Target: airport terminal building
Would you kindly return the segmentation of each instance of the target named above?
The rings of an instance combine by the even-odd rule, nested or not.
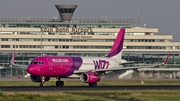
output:
[[[59,13],[60,17],[48,18],[28,18],[24,19],[14,18],[0,18],[0,65],[3,67],[9,67],[12,53],[14,51],[17,53],[16,58],[16,63],[23,64],[27,64],[35,57],[43,55],[57,55],[80,56],[84,56],[89,57],[96,56],[103,57],[107,55],[120,28],[126,28],[126,33],[124,42],[123,53],[123,59],[130,61],[144,61],[150,64],[159,63],[163,61],[168,53],[168,52],[172,53],[168,63],[171,64],[180,64],[180,58],[179,54],[180,50],[180,42],[171,42],[172,38],[172,35],[158,35],[158,28],[137,27],[133,25],[138,22],[138,19],[109,19],[105,18],[97,19],[72,19],[72,17],[75,12],[77,5],[55,5]],[[13,70],[7,72],[6,70],[0,70],[1,75],[5,75],[10,72],[14,75],[18,74],[19,69],[13,68]]]

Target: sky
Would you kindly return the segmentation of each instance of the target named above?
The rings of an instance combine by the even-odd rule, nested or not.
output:
[[[83,18],[84,19],[99,19],[103,17],[101,16],[107,16],[107,19],[137,19],[138,17],[138,8],[139,10],[139,19],[143,19],[143,23],[146,24],[147,28],[158,28],[159,30],[158,34],[165,35],[173,35],[173,41],[180,41],[180,31],[179,33],[180,25],[180,0],[1,0],[0,3],[0,17],[3,18],[24,18],[28,17],[35,18],[53,18],[51,17],[59,16],[57,9],[55,8],[55,4],[77,4],[78,6],[73,16],[73,19],[77,18],[79,19]]]

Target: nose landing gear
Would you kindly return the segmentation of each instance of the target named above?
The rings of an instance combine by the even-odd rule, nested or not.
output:
[[[45,80],[43,79],[46,77],[42,76],[41,78],[40,87],[42,87],[46,84],[44,84]]]

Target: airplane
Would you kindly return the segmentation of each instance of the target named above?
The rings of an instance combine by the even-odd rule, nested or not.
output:
[[[158,67],[166,64],[170,55],[170,52],[167,56],[167,57],[163,63],[156,65],[148,66],[128,67],[121,67],[118,65],[127,62],[126,60],[121,59],[123,47],[124,38],[125,32],[125,28],[121,28],[118,33],[118,34],[110,51],[106,57],[79,57],[73,56],[75,57],[67,56],[40,56],[33,59],[29,65],[23,65],[15,64],[15,52],[13,53],[11,61],[12,65],[27,68],[28,73],[32,75],[30,77],[33,82],[37,82],[41,84],[40,85],[42,88],[45,84],[45,82],[49,81],[51,77],[56,77],[57,79],[56,83],[54,84],[57,86],[64,86],[64,82],[60,80],[62,79],[60,78],[73,78],[80,79],[81,82],[88,83],[89,87],[93,87],[97,86],[97,82],[99,82],[101,78],[102,77],[116,71],[125,70],[135,70],[141,68],[149,68]]]

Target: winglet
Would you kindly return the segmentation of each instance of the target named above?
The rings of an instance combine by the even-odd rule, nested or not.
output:
[[[163,65],[167,64],[170,54],[169,52],[168,55],[165,60],[163,64],[165,64]]]
[[[13,52],[12,54],[11,63],[14,64],[16,55],[16,52]]]

